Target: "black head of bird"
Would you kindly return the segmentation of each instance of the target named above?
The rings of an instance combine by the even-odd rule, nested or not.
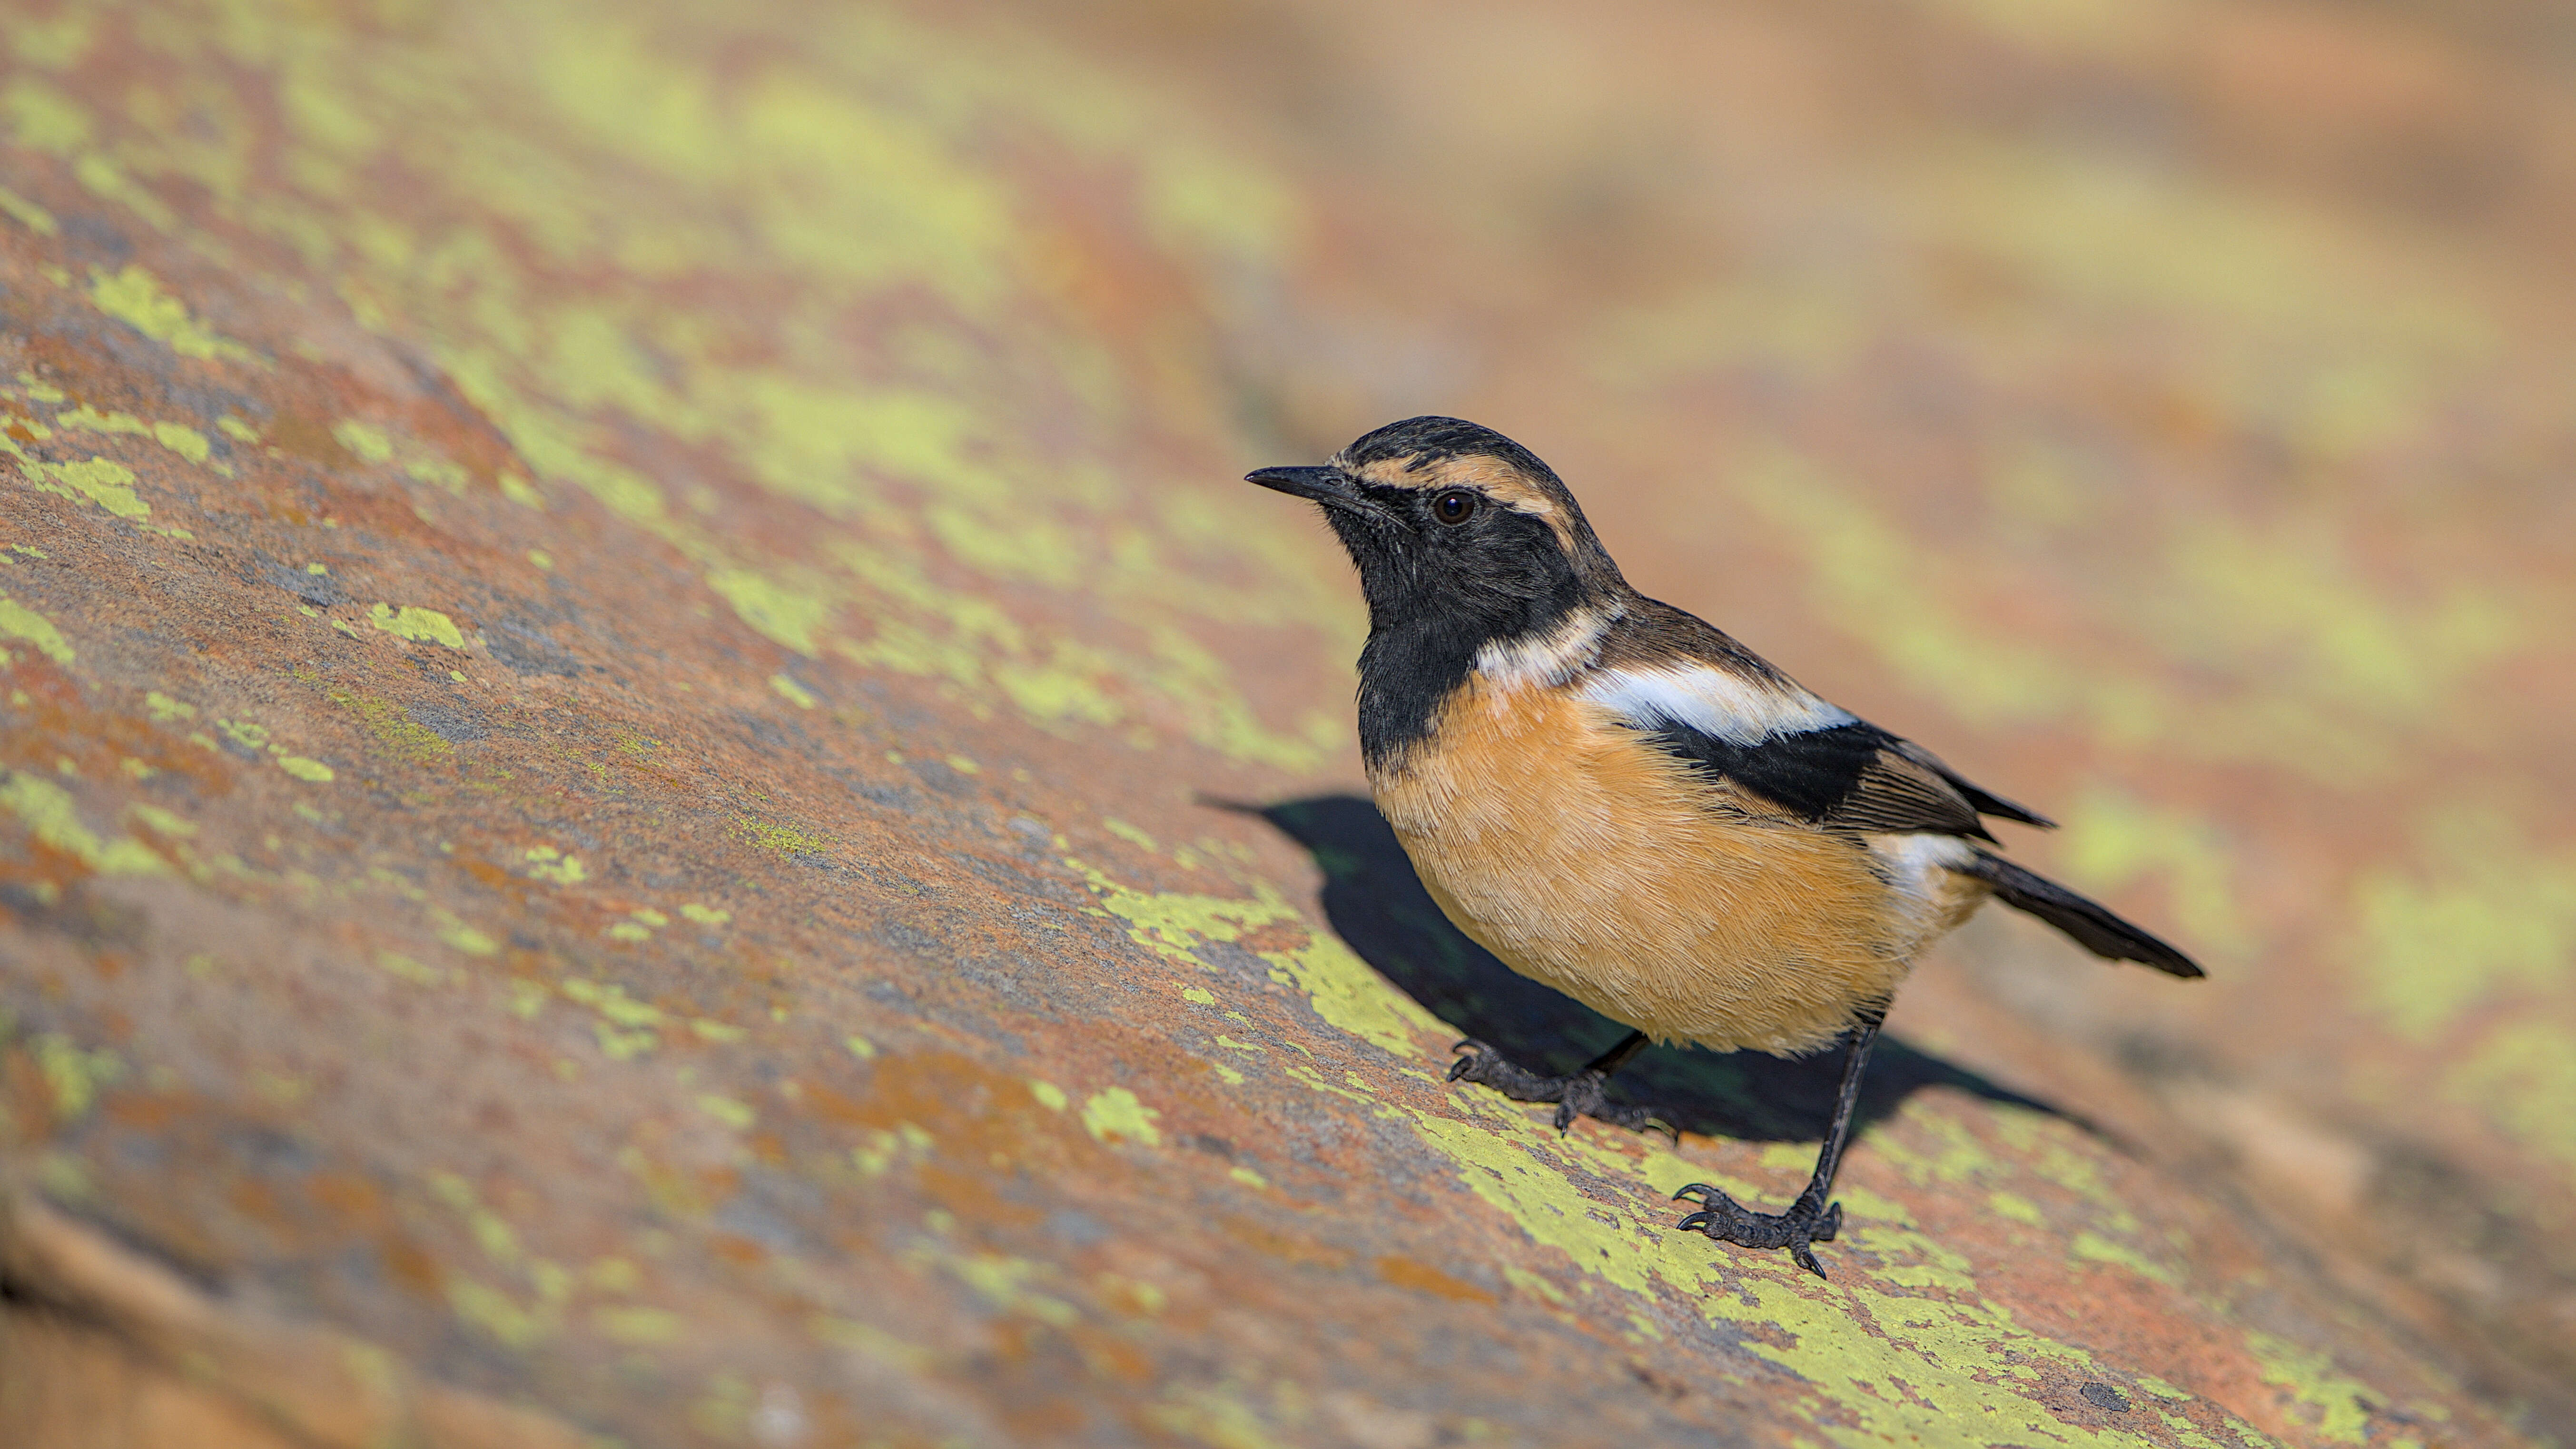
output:
[[[1633,593],[1562,480],[1534,453],[1493,430],[1456,419],[1420,416],[1364,434],[1323,466],[1264,468],[1247,480],[1317,503],[1356,566],[1372,623],[1361,661],[1360,732],[1371,761],[1386,761],[1427,732],[1431,712],[1470,673],[1479,651],[1512,641],[1544,639],[1581,615],[1618,613]]]
[[[1358,569],[1375,629],[1443,624],[1493,637],[1547,627],[1589,599],[1626,588],[1571,493],[1543,461],[1502,434],[1461,420],[1427,417],[1401,421],[1365,434],[1321,467],[1264,468],[1247,480],[1318,503]]]

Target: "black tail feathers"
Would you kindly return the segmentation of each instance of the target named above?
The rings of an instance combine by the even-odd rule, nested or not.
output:
[[[1979,850],[1976,863],[1966,870],[1990,883],[1999,899],[2052,925],[2095,954],[2109,959],[2137,961],[2178,977],[2195,978],[2206,975],[2202,968],[2174,947],[2078,893],[1994,855]]]

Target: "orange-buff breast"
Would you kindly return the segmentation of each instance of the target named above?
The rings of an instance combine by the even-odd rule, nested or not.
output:
[[[1460,929],[1511,967],[1659,1040],[1790,1053],[1830,1044],[1863,1005],[1884,1003],[1903,975],[1919,931],[1858,840],[1810,829],[1724,787],[1594,705],[1537,687],[1500,688],[1474,677],[1446,703],[1432,736],[1371,776],[1373,794],[1436,901]]]

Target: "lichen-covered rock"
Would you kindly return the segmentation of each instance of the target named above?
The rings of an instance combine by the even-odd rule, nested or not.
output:
[[[1892,40],[1829,15],[1215,11],[1193,28],[782,5],[71,5],[12,22],[0,82],[0,807],[0,1439],[60,1445],[1316,1443],[2502,1443],[2561,1414],[2568,1329],[2566,842],[2515,786],[2567,715],[2559,575],[2516,473],[2566,453],[2563,419],[2489,384],[2565,372],[2509,298],[2342,202],[2285,203],[1994,136],[1924,78],[1948,62],[2012,78],[1997,97],[2205,73],[2219,123],[2255,102],[2207,46],[2264,40],[2175,10],[2106,47],[1924,11]],[[2121,975],[1999,923],[1923,973],[1872,1084],[1827,1281],[1669,1229],[1685,1180],[1775,1200],[1804,1180],[1833,1065],[1655,1053],[1622,1082],[1678,1116],[1680,1143],[1577,1127],[1442,1079],[1458,1034],[1570,1062],[1614,1028],[1508,973],[1445,926],[1351,781],[1345,717],[1358,604],[1321,534],[1233,478],[1434,405],[1521,433],[1567,469],[1631,572],[2019,795],[2072,806],[2059,860],[2207,953],[2209,990]],[[1603,159],[1610,133],[1738,169],[1723,216]],[[1781,79],[1958,122],[1937,151],[1881,111],[1830,127]],[[2399,480],[2439,464],[2488,476],[2478,509],[2414,513]],[[1558,90],[1465,85],[1494,45],[1555,59]],[[2380,491],[2299,507],[2264,489],[2336,481]],[[1299,170],[1320,135],[1351,169]]]

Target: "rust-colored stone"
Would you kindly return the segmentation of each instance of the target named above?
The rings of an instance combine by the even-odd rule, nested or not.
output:
[[[0,808],[1,1437],[55,1445],[1319,1443],[1402,1449],[1456,1442],[2512,1443],[2570,1420],[2567,880],[2566,645],[2564,279],[2565,178],[2546,151],[2453,197],[2450,234],[2406,220],[2467,136],[2576,137],[2576,120],[2511,45],[2428,15],[2235,17],[2150,6],[2103,34],[2007,8],[1410,6],[1010,15],[550,3],[511,7],[70,5],[13,23],[0,69]],[[1908,988],[1868,1095],[1827,1282],[1669,1230],[1685,1180],[1776,1203],[1803,1180],[1834,1064],[1650,1053],[1621,1083],[1675,1111],[1682,1143],[1576,1129],[1441,1078],[1456,1036],[1572,1063],[1612,1029],[1477,953],[1441,921],[1351,781],[1347,672],[1361,617],[1331,546],[1231,480],[1433,407],[1502,425],[1563,467],[1633,576],[2070,827],[2025,849],[2207,956],[2205,991],[2108,971],[2009,921],[1975,926]],[[2305,58],[2296,96],[2252,84],[2231,44]],[[2142,142],[2096,96],[2183,118]]]

